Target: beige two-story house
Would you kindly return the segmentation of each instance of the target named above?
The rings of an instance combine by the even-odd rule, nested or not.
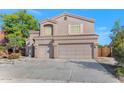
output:
[[[89,19],[81,16],[65,13],[64,13],[49,19],[41,21],[40,26],[40,31],[32,32],[31,35],[31,39],[35,40],[34,41],[34,57],[39,58],[96,58],[97,56],[97,42],[98,36],[94,31],[94,19]]]

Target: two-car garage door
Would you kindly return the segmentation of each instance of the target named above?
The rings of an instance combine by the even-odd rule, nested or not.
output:
[[[58,48],[58,57],[61,58],[93,58],[93,53],[92,44],[60,44]]]
[[[86,43],[88,44],[84,43],[86,44],[77,44],[73,43],[75,44],[59,44],[58,46],[57,53],[57,58],[71,58],[71,59],[75,58],[73,59],[78,58],[93,58],[93,48],[92,44]],[[37,57],[41,58],[56,58],[56,57],[54,57],[54,53],[53,50],[54,50],[52,46],[48,45],[43,45],[39,46],[39,47],[37,51],[38,53]]]

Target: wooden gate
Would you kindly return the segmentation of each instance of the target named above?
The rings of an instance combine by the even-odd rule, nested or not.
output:
[[[98,48],[98,57],[111,57],[112,55],[112,51],[111,47],[101,47],[103,48]]]

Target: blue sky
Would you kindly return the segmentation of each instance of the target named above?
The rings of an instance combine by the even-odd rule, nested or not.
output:
[[[28,10],[27,10],[29,14],[32,14],[35,18],[39,20],[39,21],[47,18],[50,18],[59,14],[63,13],[63,12],[76,14],[82,16],[84,16],[88,18],[94,18],[95,20],[95,31],[99,36],[98,42],[103,45],[108,44],[112,41],[111,40],[109,37],[110,33],[111,35],[111,30],[114,24],[115,20],[120,19],[121,21],[122,26],[124,23],[124,10],[116,10],[112,9],[114,10],[98,9],[30,9]],[[13,13],[19,10],[15,9],[0,9],[0,13]]]

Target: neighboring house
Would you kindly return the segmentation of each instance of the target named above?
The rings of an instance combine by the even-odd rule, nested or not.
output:
[[[41,21],[40,26],[40,31],[36,31],[32,32],[30,39],[31,40],[33,39],[34,43],[35,41],[34,48],[34,56],[37,58],[96,58],[98,53],[97,52],[97,42],[98,36],[94,31],[94,19],[90,19],[72,14],[64,13],[57,16],[47,20]]]

